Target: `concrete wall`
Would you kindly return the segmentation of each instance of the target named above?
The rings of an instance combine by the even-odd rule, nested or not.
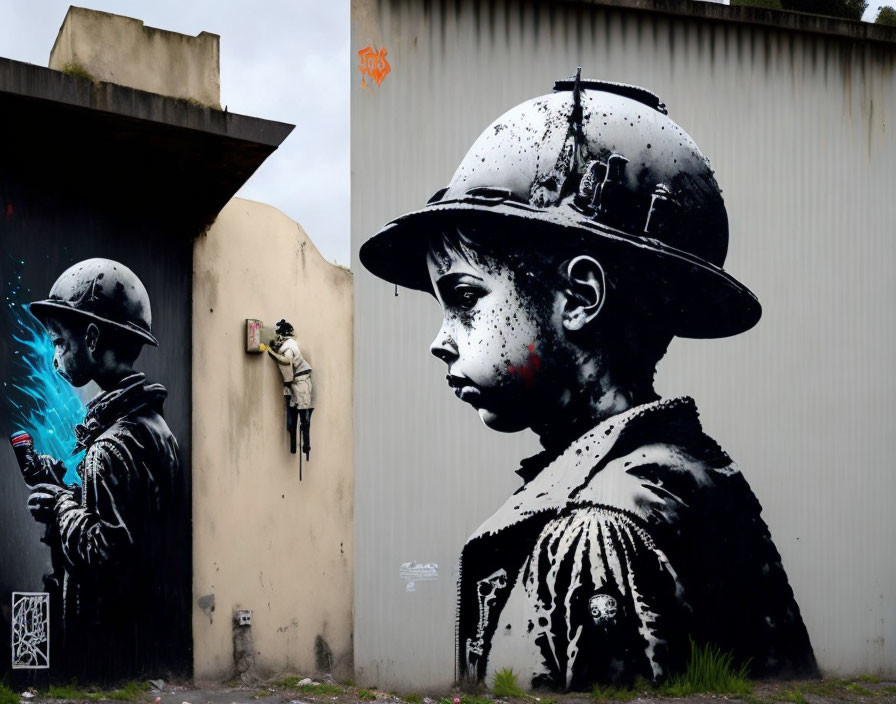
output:
[[[252,609],[256,667],[259,674],[289,671],[303,673],[326,669],[343,674],[350,673],[352,653],[353,509],[352,448],[352,275],[324,260],[299,224],[269,206],[235,198],[224,208],[209,231],[196,240],[194,254],[193,325],[194,598],[193,613],[194,673],[196,680],[222,680],[234,674],[232,633],[234,609]],[[302,351],[313,367],[314,399],[311,462],[304,462],[303,481],[299,482],[299,456],[289,454],[281,376],[269,356],[245,353],[245,318],[260,318],[269,326],[284,317],[294,323]],[[320,659],[321,638],[333,655]]]
[[[220,36],[204,32],[194,37],[178,33],[145,26],[141,20],[73,6],[69,8],[50,55],[49,67],[58,71],[74,66],[85,69],[95,80],[110,82],[172,97],[192,99],[210,107],[220,109]]]
[[[488,3],[353,0],[352,65],[364,47],[386,48],[391,71],[378,87],[352,70],[352,244],[356,310],[356,532],[355,661],[359,682],[409,689],[448,685],[453,677],[457,558],[465,539],[520,483],[512,470],[538,447],[532,434],[503,435],[490,431],[445,387],[444,365],[427,352],[442,320],[437,303],[422,293],[399,291],[369,274],[357,261],[358,247],[386,221],[423,205],[449,179],[474,140],[491,121],[525,99],[551,92],[553,82],[583,67],[583,76],[633,83],[655,91],[711,160],[724,193],[732,229],[726,268],[756,292],[765,310],[758,327],[743,335],[718,341],[675,340],[657,375],[664,396],[691,394],[698,402],[705,429],[735,458],[759,498],[824,673],[896,672],[896,556],[890,544],[896,523],[890,504],[896,489],[892,443],[896,413],[896,374],[891,363],[896,327],[893,315],[896,200],[891,196],[896,158],[896,42],[883,28],[701,3],[629,2],[534,3],[504,0]],[[407,592],[399,566],[408,561],[439,563],[439,577]]]

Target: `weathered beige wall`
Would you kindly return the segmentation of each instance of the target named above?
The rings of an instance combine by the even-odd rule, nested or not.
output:
[[[145,26],[142,20],[72,6],[66,15],[50,55],[49,68],[63,71],[69,65],[81,66],[96,79],[173,97],[193,99],[207,106],[220,109],[220,76],[219,35],[202,32],[196,37]]]
[[[352,274],[324,260],[299,224],[272,207],[234,198],[221,212],[211,229],[195,241],[193,303],[193,593],[194,676],[198,681],[221,680],[234,674],[232,633],[234,609],[252,609],[258,674],[316,672],[315,641],[321,635],[333,653],[333,673],[342,676],[350,672],[352,657],[353,503],[352,399]],[[245,318],[260,318],[269,326],[284,317],[294,323],[302,350],[313,367],[314,401],[311,461],[304,464],[303,481],[298,482],[299,457],[289,453],[280,375],[269,356],[245,353]],[[213,594],[215,611],[207,607]]]

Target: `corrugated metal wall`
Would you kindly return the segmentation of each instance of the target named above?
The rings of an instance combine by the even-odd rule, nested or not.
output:
[[[371,44],[387,49],[392,71],[378,87],[352,69],[352,248],[356,303],[356,539],[355,658],[358,681],[413,691],[448,684],[453,678],[456,560],[465,539],[517,485],[516,463],[538,447],[533,436],[489,432],[444,384],[444,365],[427,352],[441,320],[437,303],[422,294],[394,289],[369,274],[356,259],[359,245],[389,219],[422,205],[435,190],[445,185],[473,140],[497,116],[527,98],[550,92],[553,81],[583,67],[583,75],[645,86],[655,91],[711,160],[724,191],[731,224],[731,244],[725,268],[756,291],[765,309],[761,323],[746,335],[715,341],[676,340],[659,368],[658,385],[663,395],[694,395],[707,431],[737,460],[760,500],[791,581],[822,668],[828,673],[896,672],[896,513],[891,506],[896,491],[894,362],[896,283],[896,44],[863,41],[587,3],[353,0],[352,52]],[[439,577],[407,591],[399,567],[409,561],[439,563]]]

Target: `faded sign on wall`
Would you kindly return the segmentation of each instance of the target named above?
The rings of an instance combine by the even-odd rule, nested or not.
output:
[[[728,220],[722,196],[707,159],[652,92],[635,86],[585,79],[578,75],[556,82],[553,93],[530,99],[495,120],[473,144],[446,188],[437,191],[425,207],[390,221],[360,248],[361,263],[389,283],[433,294],[443,309],[443,320],[429,351],[447,365],[447,385],[490,429],[503,432],[535,431],[544,450],[521,464],[521,487],[468,538],[459,557],[456,678],[491,681],[496,671],[511,666],[527,686],[579,691],[597,684],[630,683],[640,676],[659,682],[685,669],[692,642],[722,648],[757,676],[815,673],[815,657],[796,601],[757,500],[734,461],[702,429],[694,401],[688,397],[661,399],[654,389],[654,372],[673,337],[714,338],[733,336],[752,328],[762,315],[759,303],[749,289],[723,269],[728,247]]]

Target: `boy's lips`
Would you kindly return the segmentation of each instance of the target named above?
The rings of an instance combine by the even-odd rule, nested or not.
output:
[[[478,400],[481,396],[481,391],[468,377],[451,374],[447,374],[446,379],[449,385],[454,391],[455,395],[461,400],[476,406]]]

